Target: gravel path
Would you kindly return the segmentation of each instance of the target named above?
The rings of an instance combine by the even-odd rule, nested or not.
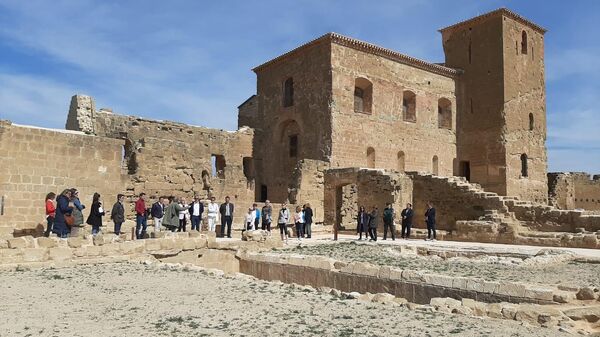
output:
[[[454,276],[477,277],[492,281],[497,280],[516,281],[529,283],[552,284],[563,284],[571,286],[600,286],[600,264],[555,260],[551,257],[536,257],[524,260],[513,258],[500,258],[493,256],[467,259],[462,257],[443,259],[436,256],[400,255],[400,247],[392,245],[383,245],[367,243],[343,242],[330,244],[320,244],[296,247],[277,251],[284,254],[289,253],[326,256],[345,261],[355,261],[366,262],[378,265],[388,265],[397,267],[401,269],[422,270],[442,274]]]
[[[339,299],[328,294],[294,289],[288,285],[238,278],[208,275],[204,272],[166,270],[155,265],[129,264],[112,264],[50,270],[0,272],[0,336],[246,336],[493,336],[525,336],[529,337],[564,336],[555,330],[523,326],[519,322],[488,319],[484,320],[463,316],[411,311],[404,307],[392,307],[387,305]]]

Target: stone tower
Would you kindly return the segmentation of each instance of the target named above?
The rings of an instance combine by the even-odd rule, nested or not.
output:
[[[544,29],[537,25],[510,11],[502,8],[466,21],[441,29],[447,67],[462,69],[463,73],[457,81],[457,161],[455,169],[459,175],[467,176],[473,182],[479,183],[486,189],[500,194],[518,196],[524,199],[547,202],[547,161],[545,144],[546,134],[546,117],[544,67]]]
[[[90,134],[94,134],[93,125],[93,121],[95,110],[95,104],[92,97],[84,95],[76,95],[72,96],[65,128],[68,130],[81,131]]]

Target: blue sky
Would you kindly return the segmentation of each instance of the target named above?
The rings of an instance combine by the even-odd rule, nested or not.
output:
[[[600,61],[600,42],[597,25],[600,20],[600,1],[590,0],[571,1],[547,0],[510,1],[422,0],[387,1],[322,0],[272,1],[144,1],[28,0],[0,1],[0,119],[9,119],[16,123],[58,128],[64,127],[70,97],[77,93],[94,96],[98,107],[112,107],[115,112],[226,129],[236,129],[236,107],[255,91],[256,79],[251,68],[325,33],[332,31],[370,42],[433,62],[444,62],[441,37],[437,29],[500,7],[507,7],[548,29],[545,40],[548,122],[549,171],[584,171],[600,173]]]

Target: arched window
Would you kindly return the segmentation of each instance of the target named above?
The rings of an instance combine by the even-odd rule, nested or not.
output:
[[[446,98],[440,98],[438,101],[438,127],[445,129],[452,129],[452,104],[450,100]]]
[[[375,168],[375,152],[374,148],[368,146],[366,154],[367,158],[367,167],[370,168]]]
[[[524,177],[528,177],[528,157],[526,154],[522,154],[520,157],[521,161],[521,176]]]
[[[399,151],[397,154],[397,166],[398,171],[403,172],[405,172],[405,155],[403,151]]]
[[[521,49],[521,53],[523,54],[527,54],[528,52],[528,46],[527,35],[526,31],[523,30],[522,32]]]
[[[529,116],[529,130],[532,131],[534,130],[534,118],[533,113],[530,113]]]
[[[357,112],[367,113],[371,113],[372,109],[372,83],[368,80],[364,78],[356,78],[355,82],[354,95],[354,111]]]
[[[293,78],[291,77],[287,79],[286,79],[284,83],[283,94],[283,106],[285,107],[289,107],[294,105],[294,89]]]
[[[438,175],[439,173],[438,160],[438,156],[436,155],[434,155],[432,159],[432,171],[433,175]]]
[[[407,90],[403,92],[402,111],[403,109],[403,121],[416,122],[416,96],[414,92]]]

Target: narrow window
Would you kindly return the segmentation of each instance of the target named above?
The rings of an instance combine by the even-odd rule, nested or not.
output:
[[[355,78],[354,97],[354,111],[364,113],[372,113],[372,83],[368,80],[364,78]]]
[[[438,156],[436,155],[434,155],[432,159],[432,171],[433,175],[438,175],[439,173],[438,160]]]
[[[524,177],[528,177],[528,158],[526,154],[522,154],[520,158],[521,160],[521,176]]]
[[[452,104],[450,100],[446,98],[440,98],[438,101],[438,128],[448,129],[452,129]]]
[[[375,168],[375,152],[374,148],[368,146],[366,156],[367,154],[367,167],[370,168]]]
[[[261,184],[260,195],[260,201],[263,202],[267,200],[268,198],[268,190],[267,186],[263,184],[262,186]]]
[[[226,178],[225,177],[225,170],[226,164],[225,157],[222,155],[218,155],[215,154],[211,155],[211,161],[212,177],[216,177],[222,179]]]
[[[472,45],[471,40],[469,40],[468,49],[468,59],[470,65],[472,61]]]
[[[533,113],[530,113],[529,116],[529,130],[532,131],[534,130],[534,118]]]
[[[138,167],[137,157],[135,145],[128,139],[126,139],[124,147],[122,149],[122,155],[123,163],[126,163],[127,171],[129,175],[133,175],[137,173]]]
[[[523,54],[527,54],[528,52],[528,46],[527,35],[526,31],[522,31],[521,49],[521,53]]]
[[[397,154],[397,168],[399,172],[405,172],[405,155],[403,151],[399,151]]]
[[[294,89],[293,78],[291,77],[284,82],[284,86],[283,105],[285,107],[289,107],[294,105]]]
[[[403,92],[403,120],[410,122],[416,122],[416,96],[414,92],[407,90]]]
[[[473,100],[474,99],[470,98],[470,113],[473,114],[474,112],[473,104]]]
[[[289,156],[292,157],[297,157],[298,155],[298,135],[292,135],[290,136],[289,137]]]

